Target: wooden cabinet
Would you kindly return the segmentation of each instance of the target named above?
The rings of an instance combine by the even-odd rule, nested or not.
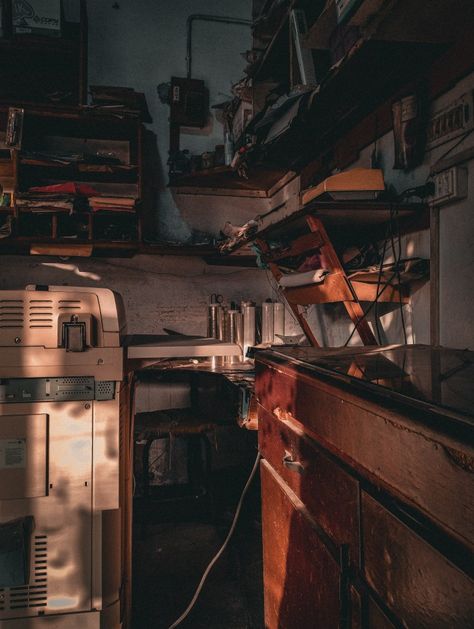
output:
[[[336,629],[339,625],[339,618],[345,613],[346,601],[343,566],[340,558],[332,552],[324,541],[321,530],[296,495],[265,460],[261,464],[263,524],[264,575],[265,585],[265,628],[270,629],[291,629],[295,627],[320,627],[326,629]]]
[[[399,627],[418,629],[443,629],[474,626],[473,433],[470,423],[458,424],[439,407],[426,413],[370,395],[364,395],[346,383],[304,368],[301,358],[296,362],[267,351],[258,357],[256,394],[259,402],[259,443],[262,456],[262,509],[263,517],[265,609],[266,628],[305,629],[333,627],[388,629]]]
[[[31,107],[25,107],[21,149],[12,151],[10,159],[5,158],[0,164],[0,184],[12,194],[10,207],[0,207],[0,227],[9,221],[11,234],[0,239],[0,252],[11,253],[31,252],[42,247],[54,253],[54,246],[83,247],[84,251],[103,250],[111,254],[125,250],[134,251],[142,240],[142,229],[149,198],[143,167],[143,126],[137,117],[125,114],[115,115],[74,107]],[[110,199],[110,207],[95,211],[88,201],[79,195],[75,197],[73,211],[55,210],[54,203],[48,208],[37,209],[18,202],[18,197],[35,187],[68,182],[85,185],[103,199]],[[0,106],[0,134],[7,126],[8,106]],[[132,207],[116,207],[123,201],[133,203]]]
[[[11,0],[1,0],[0,5],[0,43],[0,101],[9,104],[42,104],[46,105],[56,103],[74,105],[87,103],[87,13],[86,0],[74,0],[67,3],[67,8],[63,6],[61,31],[49,35],[24,32],[16,33],[12,23],[12,4],[22,4]]]

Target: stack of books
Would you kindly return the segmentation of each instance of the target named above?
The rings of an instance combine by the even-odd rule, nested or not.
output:
[[[63,212],[71,214],[74,208],[74,203],[76,198],[74,194],[60,193],[50,193],[28,192],[26,193],[20,193],[16,195],[15,203],[18,208],[23,211],[27,211],[37,213],[54,213]]]
[[[93,212],[102,211],[122,212],[133,213],[136,211],[136,199],[131,197],[115,196],[93,196],[88,199],[90,208]]]

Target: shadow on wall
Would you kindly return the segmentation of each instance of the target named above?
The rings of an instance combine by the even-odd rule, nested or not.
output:
[[[429,277],[412,283],[408,286],[410,299],[408,303],[402,305],[398,302],[362,302],[362,306],[372,330],[378,339],[379,333],[381,345],[405,343],[405,334],[407,343],[430,343],[430,288]],[[360,345],[361,341],[356,331],[351,337],[354,327],[342,303],[327,304],[310,306],[308,310],[308,320],[318,340],[322,346]],[[401,237],[402,259],[419,256],[429,258],[429,231],[424,231]],[[395,260],[389,244],[390,250],[385,259],[385,263],[390,263]],[[396,238],[395,247],[399,246]]]
[[[2,257],[0,272],[0,289],[14,289],[21,288],[28,284],[94,286],[110,288],[121,294],[125,305],[129,333],[159,334],[166,327],[185,333],[203,335],[207,328],[207,312],[210,295],[214,293],[222,294],[228,302],[252,299],[259,303],[270,296],[269,286],[264,273],[256,269],[237,269],[229,267],[211,267],[199,258],[139,255],[131,259],[86,259],[74,258],[63,260],[56,258],[8,256]]]

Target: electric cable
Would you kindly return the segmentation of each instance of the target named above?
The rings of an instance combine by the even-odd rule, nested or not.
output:
[[[444,159],[456,148],[472,133],[474,132],[474,127],[467,131],[447,150],[438,158],[436,162],[432,167],[429,174],[428,179],[431,178],[434,173],[434,168]]]
[[[387,282],[385,282],[381,290],[377,292],[375,299],[371,303],[367,309],[364,313],[362,317],[360,317],[354,326],[353,330],[344,344],[344,347],[346,347],[350,341],[357,330],[360,324],[367,316],[372,309],[376,304],[379,298],[383,293],[387,287],[392,285],[391,283],[396,275],[395,271]]]
[[[376,295],[378,295],[380,288],[384,262],[386,253],[387,241],[387,237],[384,241],[383,250],[380,262],[379,270],[377,280]],[[380,328],[380,324],[378,316],[378,303],[377,298],[375,301],[374,316],[377,335],[378,341],[380,345],[382,345]]]
[[[170,625],[168,629],[174,629],[180,625],[186,618],[193,608],[199,596],[207,578],[212,569],[224,552],[235,530],[244,500],[249,488],[258,468],[258,464],[261,457],[260,453],[258,453],[250,474],[241,494],[230,529],[222,545],[210,562],[204,572],[201,579],[189,604],[179,618]]]
[[[391,207],[391,214],[390,223],[391,227],[390,231],[391,245],[392,251],[394,258],[395,268],[397,276],[398,290],[400,314],[404,340],[404,344],[407,345],[407,336],[401,291],[401,284],[400,265],[402,254],[400,229],[398,217],[398,210],[394,210]],[[398,242],[398,256],[395,251],[395,243],[392,222],[392,217],[394,214],[397,232]]]

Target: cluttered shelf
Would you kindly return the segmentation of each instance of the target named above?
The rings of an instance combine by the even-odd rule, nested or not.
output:
[[[244,133],[256,136],[254,143],[243,148],[234,168],[224,167],[182,176],[171,181],[170,186],[182,194],[253,196],[269,197],[274,193],[276,184],[282,180],[286,183],[332,144],[336,138],[340,138],[379,106],[399,92],[402,87],[422,73],[445,48],[437,44],[359,40],[345,57],[332,69],[314,93],[306,91],[291,98],[292,107],[285,103],[281,105],[282,114],[278,116],[278,109],[273,109],[256,123],[251,120]],[[360,98],[356,96],[374,93],[370,88],[375,81],[379,86],[376,99]],[[273,164],[272,170],[262,166],[262,162]]]
[[[65,162],[61,163],[30,157],[20,156],[19,160],[19,164],[23,171],[25,178],[33,178],[63,180],[117,182],[136,182],[138,174],[138,165],[109,163],[104,160],[103,163],[89,163],[85,161],[73,163],[69,163]]]
[[[235,190],[255,188],[261,190],[257,172],[262,163],[271,163],[277,171],[291,171],[298,174],[310,163],[322,158],[326,151],[374,115],[381,132],[391,127],[392,99],[403,96],[402,92],[422,78],[433,97],[441,91],[447,67],[452,67],[449,50],[459,46],[466,34],[449,14],[449,9],[437,1],[428,20],[420,20],[420,10],[409,25],[402,14],[405,9],[413,16],[414,8],[408,9],[406,0],[388,3],[381,0],[365,0],[349,3],[351,10],[345,11],[332,2],[309,7],[304,2],[268,3],[270,18],[273,5],[280,9],[273,27],[267,34],[266,45],[260,48],[254,43],[254,60],[245,70],[247,76],[235,89],[240,106],[251,95],[253,117],[236,126],[240,133],[234,138],[235,148],[233,166],[237,174],[229,172],[206,181],[210,174],[197,172],[173,182],[180,193],[195,193],[212,195],[231,194]],[[304,85],[292,90],[298,83],[297,77],[288,84],[294,39],[288,35],[295,12],[301,9],[309,28],[301,43],[301,50],[311,51],[316,76]],[[374,127],[367,123],[333,158],[342,162],[335,167],[344,167],[354,159],[358,149],[371,141]],[[469,24],[474,10],[465,0],[456,0]],[[320,42],[315,34],[323,23],[326,39]],[[279,95],[285,86],[288,95],[268,101],[274,92]],[[239,119],[242,108],[234,103],[235,117]],[[239,182],[238,174],[247,176],[248,180]],[[268,81],[268,90],[261,92],[264,81]],[[283,57],[277,61],[272,58],[277,53]],[[284,35],[286,39],[278,44],[278,38]],[[446,30],[439,27],[446,20]],[[379,87],[375,93],[372,88],[375,83]],[[466,71],[459,67],[460,76]]]
[[[36,236],[22,236],[12,239],[0,238],[0,254],[19,254],[23,253],[41,255],[89,257],[94,256],[104,256],[131,257],[138,254],[195,257],[203,257],[216,255],[216,249],[210,245],[189,245],[155,244],[132,241],[91,240],[64,238],[56,238]]]
[[[257,166],[245,177],[241,176],[232,168],[225,166],[221,166],[172,179],[169,186],[180,194],[221,195],[252,197],[270,197],[274,191],[296,176],[294,172],[281,168],[274,168]]]
[[[253,32],[254,40],[258,46],[263,42],[264,46],[259,52],[246,69],[248,76],[259,82],[271,79],[280,79],[287,83],[289,76],[287,65],[288,49],[290,41],[290,22],[293,11],[304,10],[306,20],[312,22],[318,17],[325,3],[321,0],[291,0],[287,2],[277,2],[264,7],[262,13],[256,17]]]
[[[329,232],[335,232],[339,235],[339,239],[351,239],[364,233],[368,240],[382,237],[386,226],[394,215],[399,222],[401,230],[406,231],[427,227],[429,223],[429,215],[427,206],[423,203],[394,203],[376,200],[370,201],[322,200],[318,199],[303,206],[295,212],[261,229],[251,229],[233,242],[227,242],[222,248],[223,253],[230,256],[257,239],[289,241],[302,235],[308,230],[306,220],[309,215],[321,219]]]
[[[466,21],[473,17],[473,3],[469,0],[455,0],[451,2],[437,1],[430,3],[430,12],[424,12],[425,4],[422,0],[397,0],[390,2],[383,0],[358,0],[360,1],[343,3],[338,7],[336,2],[328,2],[318,18],[308,30],[305,40],[306,46],[319,50],[330,48],[335,31],[341,22],[346,33],[350,30],[357,32],[365,37],[375,37],[380,40],[393,41],[406,41],[432,43],[447,43],[455,40]]]

